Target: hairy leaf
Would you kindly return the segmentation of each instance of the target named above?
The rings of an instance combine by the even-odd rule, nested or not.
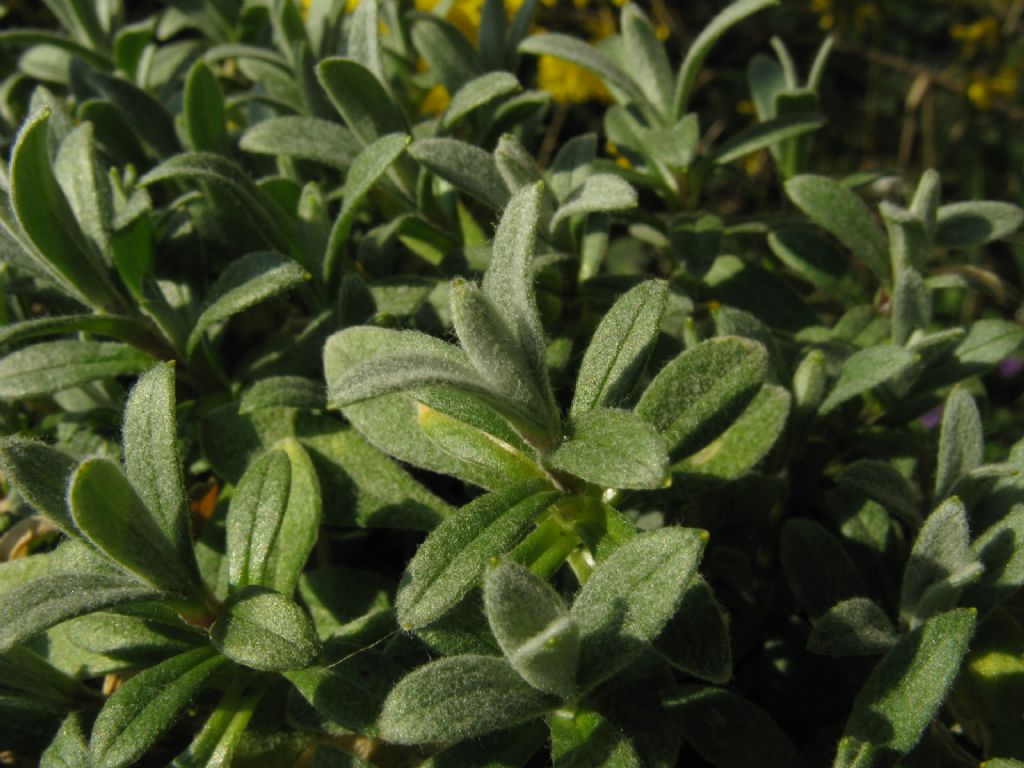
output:
[[[248,586],[231,596],[224,605],[222,612],[210,629],[210,636],[213,643],[223,655],[244,666],[266,671],[280,671],[304,668],[313,663],[320,654],[321,645],[310,617],[296,604],[280,593],[260,586]]]

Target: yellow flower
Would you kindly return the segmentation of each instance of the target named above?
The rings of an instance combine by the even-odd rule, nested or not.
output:
[[[301,17],[305,21],[308,15],[309,10],[313,0],[299,0],[298,5],[298,9]]]
[[[998,44],[999,34],[999,23],[995,17],[989,16],[970,24],[956,24],[950,30],[951,37],[961,43],[963,57],[972,58],[980,48],[993,48]]]
[[[539,57],[537,74],[538,86],[552,95],[559,103],[582,103],[595,100],[610,101],[612,97],[601,80],[591,72],[575,64],[547,55]]]
[[[990,76],[976,72],[972,76],[967,89],[967,95],[970,101],[978,108],[984,110],[990,108],[994,97],[1011,98],[1016,94],[1018,85],[1017,72],[1013,66],[1004,66],[996,76]]]
[[[450,93],[445,86],[441,84],[437,84],[427,93],[420,105],[420,111],[426,114],[441,115],[447,108],[451,99]]]

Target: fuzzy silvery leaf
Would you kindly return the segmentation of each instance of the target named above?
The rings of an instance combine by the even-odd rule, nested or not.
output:
[[[793,595],[811,617],[816,618],[840,601],[865,594],[867,590],[860,574],[838,540],[821,525],[809,519],[798,518],[787,521],[782,530],[780,551],[782,568]]]
[[[151,337],[141,322],[130,318],[112,315],[75,314],[36,318],[8,324],[0,328],[0,345],[16,344],[30,339],[53,336],[61,336],[77,332],[81,332],[116,339],[138,346],[142,346],[151,341]]]
[[[243,415],[262,409],[284,407],[311,410],[323,409],[326,405],[324,384],[311,379],[299,376],[276,376],[258,380],[241,395],[238,414]]]
[[[175,155],[152,169],[139,182],[146,186],[172,180],[188,181],[194,183],[205,182],[215,189],[222,190],[231,195],[249,218],[254,228],[270,247],[282,253],[297,251],[297,234],[295,222],[274,200],[270,195],[258,186],[241,166],[225,157],[207,152],[189,152]]]
[[[89,765],[88,743],[82,721],[81,713],[72,713],[65,719],[53,740],[39,759],[39,768],[77,768]]]
[[[413,142],[408,149],[410,155],[428,170],[493,209],[501,211],[509,200],[509,191],[497,168],[493,156],[476,146],[452,138],[422,138]]]
[[[98,309],[115,309],[116,297],[99,259],[94,255],[69,203],[57,180],[50,162],[47,144],[47,126],[51,111],[44,109],[23,125],[16,138],[10,161],[10,204],[19,226],[35,247],[33,257],[40,260],[43,270],[73,296]]]
[[[559,423],[558,412],[547,384],[547,375],[539,375],[531,355],[534,338],[516,338],[514,329],[506,321],[496,302],[492,302],[487,293],[471,283],[456,279],[450,292],[452,322],[463,350],[479,376],[492,390],[520,408],[524,415],[531,414],[535,432],[546,436],[555,435]]]
[[[40,442],[10,435],[0,440],[0,470],[4,477],[35,510],[44,515],[66,534],[70,536],[79,535],[67,507],[66,493],[68,484],[77,464],[73,458],[62,451]]]
[[[336,123],[309,116],[281,116],[261,121],[248,128],[238,142],[242,150],[262,155],[279,156],[308,160],[341,170],[347,170],[362,147],[360,141],[346,128]]]
[[[768,244],[773,254],[791,270],[804,280],[836,297],[848,305],[858,300],[861,289],[855,275],[851,275],[846,254],[823,235],[805,228],[792,227],[775,230],[768,235]]]
[[[225,152],[228,148],[227,123],[225,113],[224,96],[215,74],[201,58],[192,67],[186,80],[183,95],[182,123],[189,146],[193,151],[212,152]]]
[[[544,745],[548,738],[548,729],[544,723],[538,720],[533,720],[516,727],[457,744],[432,755],[429,759],[420,764],[420,768],[520,768]]]
[[[641,768],[642,764],[634,746],[618,727],[596,711],[568,712],[557,711],[549,719],[552,745],[551,749],[554,768]]]
[[[926,377],[929,384],[933,388],[956,382],[984,372],[1016,352],[1024,345],[1024,329],[1019,324],[996,318],[986,318],[975,322],[970,325],[965,336],[959,342],[948,357],[929,369]]]
[[[484,70],[479,55],[467,38],[455,25],[436,14],[422,13],[414,16],[412,28],[412,40],[417,50],[426,61],[430,70],[450,93],[455,93],[469,81],[483,74]]]
[[[629,3],[623,9],[620,19],[624,49],[624,63],[630,76],[644,94],[648,102],[654,106],[661,115],[668,116],[671,110],[673,95],[672,91],[673,75],[665,48],[658,38],[654,27],[637,4]]]
[[[823,117],[811,114],[790,114],[757,123],[731,137],[726,141],[715,147],[708,157],[709,161],[719,164],[727,164],[753,153],[793,138],[807,134],[823,126],[825,122]]]
[[[554,158],[548,172],[550,190],[558,201],[564,203],[592,172],[592,166],[596,157],[597,137],[591,132],[570,139],[563,144]]]
[[[105,170],[100,164],[96,155],[93,124],[86,122],[74,129],[62,142],[54,162],[53,170],[83,233],[96,253],[108,262],[113,254],[110,240],[114,217],[110,181]]]
[[[747,17],[763,9],[777,4],[779,0],[738,0],[725,8],[704,28],[690,46],[677,74],[672,105],[672,117],[678,121],[686,112],[699,71],[712,48],[729,29]]]
[[[567,698],[573,694],[579,654],[579,632],[563,601],[546,582],[540,580],[522,566],[506,560],[488,570],[484,582],[484,606],[491,629],[510,665],[530,684],[544,692]]]
[[[919,272],[910,267],[906,267],[897,274],[892,300],[892,339],[894,344],[906,344],[913,332],[917,330],[926,331],[931,318],[931,298]]]
[[[125,407],[122,436],[124,463],[127,476],[146,507],[183,562],[191,562],[193,557],[188,514],[188,502],[177,444],[175,381],[174,367],[169,364],[160,364],[151,369],[140,378],[131,392]]]
[[[293,438],[285,438],[276,447],[286,455],[290,465],[290,480],[287,499],[283,514],[267,558],[265,577],[263,583],[289,597],[297,586],[299,578],[316,543],[322,516],[322,497],[320,484],[312,460],[299,441]]]
[[[779,439],[785,429],[791,405],[791,397],[785,389],[767,384],[758,393],[736,420],[717,438],[699,451],[672,467],[673,472],[708,475],[728,480],[735,479],[758,464],[768,453]]]
[[[728,682],[732,675],[732,654],[727,615],[717,601],[710,586],[699,576],[692,579],[686,590],[679,610],[654,641],[654,646],[661,656],[677,669],[702,680],[720,684]]]
[[[615,549],[609,557],[598,565],[579,593],[570,613],[580,629],[581,653],[578,683],[585,690],[610,677],[627,665],[655,638],[677,611],[685,595],[686,588],[696,573],[708,536],[703,530],[668,527],[640,534]]]
[[[976,619],[974,609],[956,609],[935,616],[902,638],[873,671],[858,694],[837,751],[834,768],[878,768],[896,765],[902,756],[912,749],[939,708],[958,671],[974,631]]]
[[[824,399],[827,387],[828,378],[824,354],[819,350],[813,350],[804,357],[793,374],[792,388],[796,413],[804,419],[815,413]]]
[[[900,600],[900,615],[912,627],[934,614],[955,606],[962,587],[980,577],[982,567],[971,550],[966,510],[958,498],[952,497],[944,502],[928,516],[916,538],[904,571]]]
[[[934,499],[939,500],[946,498],[959,480],[981,465],[984,455],[984,442],[981,418],[974,400],[963,387],[955,387],[946,399],[941,426],[937,458]]]
[[[752,764],[772,768],[796,768],[802,764],[800,756],[791,741],[770,716],[757,706],[738,695],[722,688],[699,686],[686,686],[665,703],[683,732],[683,738],[699,753],[717,768],[749,768]]]
[[[897,379],[911,369],[918,359],[912,351],[896,346],[875,346],[857,351],[844,362],[837,380],[819,409],[822,414],[828,413],[844,403],[890,381]]]
[[[921,502],[919,490],[890,463],[869,459],[860,459],[851,463],[837,475],[836,480],[838,484],[864,494],[868,498],[876,502],[901,519],[913,526],[919,526],[922,520],[919,508]]]
[[[386,135],[394,133],[406,133],[408,129],[405,119],[380,81],[369,69],[354,60],[341,58],[327,58],[317,65],[317,77],[333,104],[352,132],[364,144],[369,144]]]
[[[570,36],[558,33],[540,33],[527,38],[519,44],[518,52],[540,56],[551,56],[571,63],[589,70],[603,80],[609,87],[622,93],[631,101],[646,103],[646,99],[641,89],[631,77],[622,70],[610,56],[581,40]]]
[[[190,333],[186,349],[191,355],[211,327],[271,297],[293,289],[303,284],[307,277],[306,272],[297,264],[287,258],[271,252],[257,252],[248,254],[230,263],[221,273],[208,292],[203,310]]]
[[[399,744],[451,743],[477,737],[539,717],[555,705],[556,700],[543,694],[530,686],[501,658],[469,655],[444,658],[418,668],[398,683],[386,700],[379,721],[380,736],[386,741]]]
[[[127,681],[108,699],[93,725],[89,746],[90,764],[96,768],[125,768],[135,764],[173,723],[201,690],[209,678],[228,662],[211,649],[201,648],[176,656],[141,672]]]
[[[652,425],[630,411],[597,408],[583,413],[570,424],[567,437],[547,460],[548,466],[606,488],[659,488],[665,483],[668,458],[664,440]]]
[[[576,216],[598,213],[618,212],[636,208],[638,204],[638,195],[636,190],[627,182],[618,176],[606,173],[596,173],[586,177],[582,184],[573,191],[556,211],[550,223],[553,230],[563,221]]]
[[[193,562],[179,553],[158,520],[117,465],[105,458],[93,458],[82,462],[71,477],[67,492],[68,507],[75,525],[88,540],[120,567],[158,589],[186,594],[199,589],[198,578]]]
[[[882,654],[888,651],[898,640],[898,635],[889,618],[878,604],[867,598],[859,597],[842,601],[833,606],[816,620],[808,641],[808,650],[817,654],[839,657]]]
[[[66,705],[73,705],[77,697],[81,696],[86,690],[78,681],[47,663],[43,656],[22,644],[0,654],[0,672],[3,676],[5,687],[29,694],[39,701],[46,701]]]
[[[763,121],[776,116],[776,97],[789,87],[782,67],[775,58],[759,53],[752,57],[747,67],[747,82],[758,119]]]
[[[965,598],[970,604],[987,605],[1011,594],[1024,583],[1024,508],[1024,504],[1016,504],[1003,519],[991,526],[975,539],[971,545],[972,554],[984,565],[984,571],[978,581],[967,588]]]
[[[936,246],[948,248],[966,248],[983,244],[995,240],[1004,238],[1019,229],[1024,220],[1024,210],[1017,206],[1007,203],[991,201],[974,201],[957,203],[941,206],[938,210],[935,230],[933,240]]]
[[[236,589],[252,584],[260,585],[265,583],[269,554],[276,540],[289,500],[291,481],[291,463],[287,454],[280,450],[272,450],[263,455],[251,464],[242,477],[232,497],[226,520],[227,534],[226,551],[228,562],[229,584]]]
[[[507,72],[496,71],[480,75],[467,82],[455,92],[447,109],[442,117],[441,124],[446,130],[450,130],[477,110],[491,104],[497,100],[522,91],[522,87],[515,76]]]
[[[546,342],[537,307],[533,283],[533,270],[544,190],[538,185],[532,185],[516,192],[504,210],[492,245],[491,260],[482,283],[483,293],[491,300],[510,331],[531,372],[531,377],[540,393],[546,399],[545,414],[553,426],[558,425],[558,414],[548,382],[546,359]]]
[[[248,586],[231,596],[225,603],[220,614],[210,629],[210,638],[220,653],[241,665],[264,671],[279,671],[301,669],[313,663],[320,654],[321,645],[312,622],[306,612],[295,603],[280,593],[260,586]]]
[[[0,596],[0,653],[6,652],[18,643],[57,624],[79,616],[113,607],[157,599],[164,597],[163,593],[128,577],[99,574],[69,572],[45,575],[4,591]]]
[[[640,284],[621,296],[606,314],[596,329],[579,368],[570,416],[575,417],[594,408],[620,407],[629,405],[629,398],[646,365],[651,350],[656,340],[667,301],[668,291],[666,282],[652,280]]]
[[[489,558],[501,555],[510,550],[538,516],[559,497],[547,482],[535,480],[515,484],[481,497],[463,507],[449,517],[431,533],[419,548],[408,566],[397,593],[395,604],[398,621],[405,628],[415,629],[439,618],[469,592],[479,581]]]
[[[387,85],[387,77],[385,72],[381,30],[382,19],[378,0],[367,0],[357,5],[351,17],[348,30],[347,48],[348,56],[374,74],[382,84]]]
[[[501,137],[493,153],[496,166],[508,189],[513,192],[518,192],[521,188],[543,182],[544,174],[533,155],[514,135],[506,134]],[[549,200],[544,200],[544,209],[548,208]],[[544,214],[549,218],[551,213],[545,209]]]
[[[122,119],[131,129],[133,133],[156,157],[167,158],[180,151],[180,145],[174,129],[173,119],[167,110],[156,98],[135,84],[124,78],[95,71],[89,72],[89,79],[103,97],[109,101]]]
[[[691,454],[719,435],[755,395],[765,378],[767,370],[767,353],[762,344],[738,337],[719,337],[704,342],[682,353],[662,368],[645,390],[636,407],[637,413],[656,427],[666,440],[671,456]]]
[[[891,268],[886,238],[864,203],[851,191],[837,182],[822,176],[802,175],[786,181],[785,188],[788,196],[811,220],[831,233],[856,255],[883,282],[888,283],[891,277]]]
[[[338,661],[322,667],[318,666],[287,672],[285,676],[318,714],[329,722],[358,733],[375,736],[377,732],[376,723],[386,696],[402,676],[403,668],[377,649],[354,646]]]
[[[389,134],[378,139],[364,148],[353,160],[346,176],[343,192],[343,201],[341,209],[332,227],[326,253],[324,267],[324,277],[327,281],[332,277],[338,257],[345,245],[360,207],[374,186],[378,183],[404,151],[411,139],[404,134]]]
[[[11,353],[0,359],[0,398],[27,398],[44,396],[101,379],[138,373],[150,367],[154,361],[152,355],[125,344],[112,342],[76,341],[42,342]]]
[[[418,424],[425,435],[440,448],[463,462],[479,467],[482,472],[493,473],[494,479],[489,485],[495,487],[504,483],[536,479],[549,479],[545,470],[528,455],[516,447],[477,427],[422,404],[417,403]]]

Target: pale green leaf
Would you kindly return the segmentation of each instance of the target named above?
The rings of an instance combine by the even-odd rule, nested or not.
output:
[[[210,636],[214,645],[223,655],[244,666],[266,671],[280,671],[304,668],[313,663],[320,654],[321,644],[309,616],[296,604],[280,593],[258,586],[248,586],[230,597],[225,603],[219,616],[210,629]]]
[[[857,351],[844,362],[838,378],[828,396],[821,405],[819,410],[824,415],[840,405],[877,387],[896,379],[911,369],[917,360],[914,353],[902,347],[892,346],[875,346]]]
[[[52,341],[37,344],[9,354],[0,360],[0,398],[27,398],[44,396],[101,379],[138,373],[150,367],[154,361],[152,355],[127,345],[111,342],[79,341]]]
[[[937,501],[946,498],[952,491],[956,483],[982,464],[984,456],[983,429],[979,412],[972,396],[963,387],[955,387],[947,397],[943,414],[936,464],[935,492],[934,497]]]

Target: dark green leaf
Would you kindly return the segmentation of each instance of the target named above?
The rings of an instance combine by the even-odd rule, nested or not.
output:
[[[291,463],[284,451],[274,450],[266,453],[251,464],[242,477],[232,498],[226,521],[227,535],[226,550],[230,586],[236,589],[252,584],[261,585],[265,583],[269,555],[277,538],[288,502],[291,482]]]
[[[408,132],[406,121],[377,77],[363,65],[351,59],[329,58],[320,62],[317,68],[317,75],[328,96],[351,130],[365,144],[369,144],[386,135],[396,133],[404,134]]]
[[[447,109],[442,117],[442,126],[449,131],[475,111],[509,95],[520,92],[522,88],[517,78],[508,72],[495,71],[478,76],[467,82],[455,92]]]
[[[37,344],[7,355],[0,362],[0,398],[27,398],[44,396],[104,378],[134,374],[149,368],[155,360],[147,353],[124,344],[109,342],[81,341],[52,341]]]
[[[789,114],[758,123],[738,133],[715,148],[708,156],[709,161],[723,165],[742,158],[752,153],[778,144],[785,141],[811,132],[823,126],[825,122],[823,117],[816,115]]]
[[[503,209],[509,199],[509,191],[496,166],[493,156],[478,147],[455,139],[445,138],[423,138],[415,141],[408,148],[409,155],[430,171],[495,210]]]
[[[320,485],[315,468],[307,452],[298,441],[287,437],[278,444],[278,448],[287,456],[291,470],[287,502],[267,560],[265,584],[288,597],[294,592],[301,574],[317,541],[323,506]]]
[[[983,244],[995,240],[1004,238],[1017,230],[1024,221],[1024,210],[1012,204],[990,201],[975,201],[958,203],[942,206],[937,211],[936,229],[933,238],[935,244],[941,247],[952,248],[965,248]]]
[[[240,148],[248,152],[265,155],[291,157],[317,162],[343,171],[348,169],[361,148],[360,143],[349,130],[336,123],[309,116],[283,116],[264,120],[247,129],[239,141]]]
[[[732,657],[727,616],[718,603],[710,586],[702,579],[698,577],[690,581],[678,611],[655,640],[654,646],[667,661],[679,670],[703,680],[721,684],[728,682],[732,675]]]
[[[285,407],[307,410],[323,409],[326,405],[324,387],[322,383],[300,376],[276,376],[258,380],[241,395],[239,406],[239,414],[244,415],[263,409]]]
[[[875,346],[857,351],[844,362],[837,381],[819,409],[824,415],[849,400],[864,394],[877,387],[898,378],[910,370],[917,360],[914,353],[902,347],[892,346]]]
[[[66,497],[68,484],[76,466],[75,460],[62,451],[39,442],[9,435],[0,441],[0,470],[5,478],[36,511],[46,516],[66,534],[74,537],[78,533],[68,511]]]
[[[210,636],[213,643],[223,655],[244,666],[267,671],[279,671],[301,669],[313,663],[320,654],[321,644],[309,616],[296,604],[280,593],[258,586],[249,586],[231,596],[222,608],[222,612],[210,629]]]
[[[814,653],[837,657],[864,655],[875,655],[887,652],[897,642],[898,636],[885,611],[869,598],[851,598],[836,604],[816,620],[808,644],[808,649]]]
[[[957,482],[981,465],[984,455],[984,444],[981,417],[971,395],[963,388],[955,387],[947,398],[943,414],[937,458],[934,499],[942,500],[950,494]]]
[[[632,743],[615,725],[597,712],[585,711],[577,713],[559,712],[550,717],[552,755],[555,768],[641,768],[642,764]]]
[[[814,521],[802,518],[789,520],[783,527],[781,535],[781,559],[783,570],[793,594],[812,618],[818,617],[842,600],[866,594],[863,579],[837,539],[822,526]]]
[[[863,494],[913,526],[921,524],[919,491],[895,467],[886,462],[868,459],[860,459],[848,465],[836,478],[838,484]]]

